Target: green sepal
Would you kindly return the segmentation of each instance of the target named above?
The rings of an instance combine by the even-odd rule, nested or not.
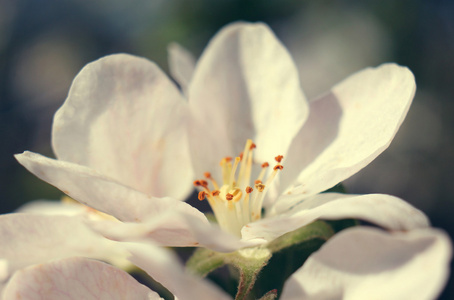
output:
[[[262,295],[272,288],[281,289],[284,282],[295,270],[301,266],[310,254],[319,249],[321,245],[335,233],[332,227],[325,221],[317,220],[310,224],[288,233],[261,247],[249,248],[230,253],[221,253],[203,248],[198,248],[187,262],[186,266],[195,273],[203,277],[215,270],[225,265],[233,266],[238,272],[238,286],[235,299],[249,299],[256,295]],[[268,292],[263,299],[273,299],[273,293]],[[276,268],[280,274],[279,281],[275,280]],[[254,293],[250,294],[259,277],[258,287],[254,289]],[[271,261],[271,266],[266,266]]]
[[[301,267],[306,260],[311,254],[319,249],[335,232],[327,222],[319,220],[281,236],[268,244],[268,248],[273,254],[267,266],[262,271],[255,287],[255,291],[257,295],[263,294],[271,289],[276,289],[279,295],[282,291],[283,286],[288,277]]]
[[[289,247],[294,247],[303,243],[306,241],[314,239],[320,239],[325,241],[331,237],[335,233],[333,229],[327,222],[321,220],[317,220],[309,224],[293,231],[285,234],[269,243],[267,247],[272,253],[275,253]]]
[[[272,290],[267,293],[262,297],[258,300],[274,300],[276,299],[278,294],[277,291],[278,290],[273,289],[275,290]]]
[[[211,272],[221,267],[226,264],[225,259],[225,253],[221,253],[213,251],[209,249],[203,248],[197,248],[189,259],[186,263],[186,267],[193,272],[199,276],[204,277]]]

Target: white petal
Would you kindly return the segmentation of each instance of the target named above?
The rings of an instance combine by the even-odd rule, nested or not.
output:
[[[101,173],[140,191],[157,197],[170,196],[183,200],[191,190],[192,173],[185,130],[185,119],[187,105],[176,87],[155,64],[145,59],[123,54],[104,57],[85,66],[74,80],[65,103],[56,113],[54,119],[52,137],[53,148],[58,159],[90,167]]]
[[[106,239],[90,230],[85,224],[83,218],[64,216],[50,216],[31,214],[17,214],[0,215],[0,258],[4,260],[3,265],[7,264],[8,272],[1,271],[2,275],[8,277],[16,270],[32,264],[45,262],[49,260],[74,256],[81,256],[106,260],[107,261],[115,262],[125,258],[127,254],[117,243]],[[0,278],[0,282],[5,279],[7,278]]]
[[[87,167],[67,162],[50,159],[34,153],[28,152],[22,154],[16,155],[16,159],[30,171],[41,179],[55,186],[74,199],[88,206],[111,215],[121,220],[139,222],[143,219],[154,215],[158,215],[162,212],[170,208],[185,211],[207,222],[205,216],[196,209],[184,202],[178,201],[171,198],[155,198],[142,193],[125,186]]]
[[[302,299],[391,299],[436,299],[446,282],[449,274],[449,262],[451,258],[452,247],[448,237],[443,232],[429,229],[416,230],[405,233],[399,233],[389,234],[374,228],[356,228],[345,230],[332,238],[317,252],[311,255],[301,268],[294,273],[286,282],[281,300]]]
[[[364,167],[388,147],[406,115],[414,95],[416,87],[413,75],[407,68],[398,66],[394,64],[386,64],[379,67],[366,69],[351,76],[337,85],[326,95],[310,103],[311,112],[308,120],[293,142],[285,162],[285,168],[281,175],[282,191],[297,178],[296,183],[302,184],[294,193],[316,194],[329,188],[349,177]]]
[[[423,228],[429,226],[429,222],[427,218],[423,213],[406,202],[396,197],[382,194],[352,195],[329,193],[323,193],[301,201],[301,196],[293,195],[285,196],[281,197],[283,203],[288,201],[287,205],[292,208],[290,210],[274,217],[266,218],[260,221],[249,224],[243,228],[242,234],[244,239],[255,238],[263,238],[271,240],[281,235],[306,225],[318,219],[331,220],[354,218],[372,223],[390,230],[411,230],[417,228]],[[293,206],[289,205],[293,202]]]
[[[171,253],[160,248],[145,244],[131,244],[127,246],[132,255],[130,261],[142,269],[146,272],[155,280],[159,282],[171,292],[180,300],[207,299],[231,299],[227,294],[209,282],[186,272],[176,256]]]
[[[192,78],[195,67],[195,59],[191,53],[180,45],[176,43],[170,43],[167,49],[168,51],[168,60],[170,72],[172,76],[178,83],[182,89],[187,96],[187,90],[190,82]]]
[[[103,299],[107,300],[134,299],[154,300],[163,299],[157,294],[138,282],[126,272],[104,263],[82,258],[69,258],[71,259],[60,260],[45,264],[32,266],[17,272],[13,277],[5,289],[4,294],[4,299],[41,300],[66,300],[78,299],[93,300]]]
[[[145,242],[151,241],[165,246],[178,247],[203,247],[220,252],[232,252],[245,247],[255,246],[266,243],[264,239],[259,239],[247,241],[243,241],[236,237],[220,229],[218,226],[204,222],[199,219],[189,215],[170,210],[160,215],[152,218],[141,223],[123,223],[107,221],[103,222],[93,222],[90,226],[107,238],[118,241]]]
[[[87,207],[79,204],[78,202],[72,203],[65,203],[61,201],[39,200],[34,201],[30,202],[23,205],[16,210],[16,212],[23,213],[27,213],[47,215],[65,215],[67,216],[84,215],[87,213]]]
[[[285,155],[292,140],[302,125],[308,114],[307,103],[301,90],[297,71],[289,54],[267,26],[263,24],[234,23],[223,28],[210,42],[198,62],[189,90],[189,101],[192,117],[190,129],[190,142],[196,174],[202,175],[204,171],[220,172],[214,169],[222,157],[238,155],[242,151],[247,139],[251,138],[257,145],[256,157],[258,161],[269,160],[279,154]]]

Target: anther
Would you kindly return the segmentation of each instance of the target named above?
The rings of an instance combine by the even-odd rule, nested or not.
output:
[[[209,172],[205,172],[204,174],[205,178],[210,179],[211,179],[211,173]]]
[[[255,149],[256,148],[256,144],[252,143],[249,149],[250,150]]]
[[[272,169],[275,170],[282,170],[283,168],[283,166],[281,165],[277,165]]]
[[[242,151],[239,155],[241,161],[243,158],[244,154]]]
[[[279,163],[282,161],[283,157],[282,155],[279,155],[275,157],[275,160]]]
[[[268,162],[264,162],[261,166],[262,168],[266,168],[269,167],[269,163]]]
[[[214,191],[212,191],[212,196],[218,196],[220,193],[220,191],[216,190]]]
[[[255,187],[259,192],[263,192],[264,188],[265,190],[265,185],[260,183],[258,184],[256,184]]]
[[[263,182],[260,180],[255,180],[254,184],[260,184]]]
[[[252,194],[253,188],[249,186],[247,187],[246,188],[246,193],[250,194],[251,192]]]
[[[208,194],[204,191],[200,191],[198,194],[198,198],[200,201],[204,200],[207,195]]]
[[[234,196],[232,194],[228,193],[226,195],[226,200],[230,201],[231,200],[232,200]]]

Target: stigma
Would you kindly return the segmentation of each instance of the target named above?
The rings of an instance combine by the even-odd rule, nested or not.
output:
[[[247,224],[259,220],[262,215],[262,205],[266,194],[279,171],[283,169],[282,163],[283,157],[281,154],[275,157],[276,164],[271,171],[268,170],[270,165],[267,161],[258,166],[253,163],[253,152],[256,146],[251,140],[247,140],[244,151],[234,158],[230,157],[223,158],[220,162],[220,167],[222,171],[222,180],[220,185],[212,176],[209,172],[204,172],[204,179],[194,181],[194,185],[199,189],[198,199],[202,201],[207,199],[211,207],[220,227],[226,231],[241,237],[241,228]],[[258,176],[252,180],[251,175],[254,167],[258,167],[261,169]],[[266,173],[270,174],[265,178]]]

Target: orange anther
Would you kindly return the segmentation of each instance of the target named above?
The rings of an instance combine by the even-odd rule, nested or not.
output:
[[[244,155],[242,151],[239,155],[240,159],[242,160],[243,159],[243,155]]]
[[[261,166],[262,168],[266,168],[269,167],[269,163],[268,162],[264,162]]]
[[[205,191],[200,191],[198,194],[198,198],[200,201],[204,200],[207,194]]]
[[[254,184],[260,184],[263,182],[260,180],[256,180],[255,179]]]
[[[277,165],[272,169],[275,170],[279,170],[277,169],[282,170],[283,168],[283,166],[281,165]]]
[[[205,172],[204,175],[207,179],[210,179],[211,177],[211,173],[209,172]]]
[[[283,157],[282,155],[279,155],[275,157],[275,160],[279,163],[282,161]]]
[[[260,183],[258,184],[256,184],[255,187],[259,192],[263,192],[264,188],[265,190],[265,185]]]
[[[232,157],[226,157],[224,158],[226,162],[228,162],[232,161]]]
[[[256,148],[256,144],[252,143],[249,149],[251,150]]]
[[[197,180],[193,182],[194,186],[201,186],[205,188],[208,186],[208,182],[204,180]]]
[[[208,182],[205,180],[200,180],[200,185],[203,187],[207,187],[208,186]]]
[[[216,190],[212,192],[212,196],[218,196],[220,193],[220,191]]]
[[[231,200],[232,200],[234,196],[232,194],[228,193],[226,195],[226,200],[230,201]]]
[[[248,194],[252,192],[253,190],[253,188],[249,186],[247,188],[246,186],[246,191]]]

